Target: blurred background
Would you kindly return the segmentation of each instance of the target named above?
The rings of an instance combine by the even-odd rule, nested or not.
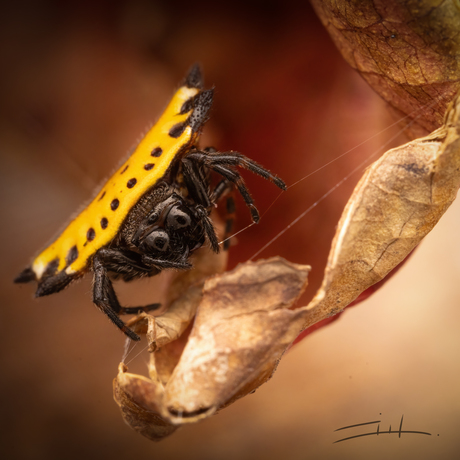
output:
[[[121,162],[142,134],[157,118],[189,68],[197,60],[203,67],[207,87],[216,86],[214,109],[202,137],[202,144],[240,151],[275,172],[291,185],[353,148],[351,152],[288,190],[270,207],[279,194],[271,184],[246,174],[247,182],[262,213],[271,207],[260,223],[240,234],[230,253],[230,268],[247,259],[367,158],[406,141],[389,116],[384,103],[342,59],[310,7],[287,1],[233,2],[229,5],[210,2],[98,1],[36,2],[26,1],[0,6],[0,138],[2,205],[1,324],[1,436],[3,459],[157,458],[166,459],[383,458],[455,458],[460,452],[457,430],[460,420],[459,305],[460,206],[456,202],[400,271],[373,297],[342,315],[339,320],[307,337],[286,355],[272,380],[255,393],[202,423],[183,428],[157,445],[126,427],[112,398],[112,382],[123,353],[124,339],[92,305],[90,276],[56,296],[34,300],[32,285],[12,285],[12,280],[53,237]],[[306,304],[320,284],[332,236],[345,203],[362,172],[362,168],[259,256],[281,255],[294,262],[312,264],[311,284],[301,302]],[[125,305],[162,300],[160,278],[115,287]],[[431,432],[431,437],[413,434],[372,436],[332,444],[343,437],[375,430],[375,426],[333,433],[336,428],[381,419],[380,430],[397,429],[404,413],[404,430]],[[250,224],[249,213],[239,201],[237,229]],[[140,355],[129,370],[143,371],[147,357]]]

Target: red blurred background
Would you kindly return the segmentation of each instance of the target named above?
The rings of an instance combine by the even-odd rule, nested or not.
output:
[[[216,86],[213,114],[203,134],[203,144],[241,151],[281,176],[289,186],[352,148],[356,149],[287,191],[275,202],[260,223],[237,236],[238,244],[232,248],[230,266],[248,259],[268,241],[384,144],[386,149],[404,141],[395,127],[381,132],[392,123],[381,100],[341,58],[309,5],[277,1],[210,3],[133,1],[107,2],[26,2],[0,6],[0,135],[2,204],[2,302],[1,341],[2,448],[7,459],[154,458],[220,459],[331,458],[453,458],[460,452],[456,429],[460,420],[458,302],[460,208],[456,203],[400,272],[369,300],[345,313],[339,320],[304,340],[286,355],[272,381],[248,397],[203,423],[184,428],[158,445],[150,442],[126,427],[112,398],[111,382],[123,353],[124,339],[91,304],[90,276],[56,296],[34,300],[32,286],[13,286],[12,280],[116,167],[147,126],[154,122],[192,63],[201,62],[207,86]],[[331,239],[345,202],[360,176],[357,172],[259,256],[281,255],[294,262],[312,264],[311,285],[301,302],[306,303],[319,286]],[[362,431],[332,433],[337,427],[381,419],[381,430],[397,429],[404,413],[404,429],[432,432],[432,436],[415,435],[367,437],[332,445],[333,441]],[[126,304],[161,300],[161,279],[116,286]],[[271,184],[246,174],[247,181],[262,214],[279,194]],[[237,230],[250,223],[246,207],[239,201]],[[146,356],[139,356],[131,365],[136,372],[145,369]]]

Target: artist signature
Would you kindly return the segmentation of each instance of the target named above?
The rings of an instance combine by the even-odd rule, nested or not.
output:
[[[397,429],[392,431],[391,424],[388,431],[381,431],[380,426],[381,420],[371,421],[343,427],[333,431],[336,432],[352,428],[357,427],[369,425],[378,424],[376,431],[368,432],[344,438],[333,442],[333,443],[337,443],[349,440],[356,438],[368,436],[388,434],[392,434],[396,435],[400,438],[402,434],[415,434],[431,436],[431,433],[419,431],[402,430],[403,422],[404,415],[402,415],[398,431]]]

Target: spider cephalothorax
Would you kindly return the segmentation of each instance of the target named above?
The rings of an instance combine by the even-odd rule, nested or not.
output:
[[[33,261],[14,281],[21,283],[37,280],[36,297],[58,292],[91,269],[94,276],[93,301],[124,333],[136,341],[140,337],[126,326],[118,315],[156,308],[158,303],[140,307],[121,307],[110,280],[119,277],[128,281],[144,276],[153,276],[165,269],[190,269],[189,256],[208,240],[212,251],[219,252],[217,236],[209,215],[216,204],[232,187],[236,187],[250,209],[253,221],[258,222],[259,214],[241,176],[235,167],[243,167],[271,181],[281,189],[285,189],[284,182],[253,161],[237,152],[219,152],[212,148],[200,150],[197,143],[201,129],[207,119],[212,102],[213,90],[202,90],[202,78],[198,66],[194,66],[157,123],[146,135],[129,158],[107,182],[91,203],[71,222],[60,236]],[[211,189],[210,178],[211,170],[223,177],[215,188]]]

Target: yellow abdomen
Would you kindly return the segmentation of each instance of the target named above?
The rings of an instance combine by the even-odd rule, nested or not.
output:
[[[139,199],[163,177],[178,153],[194,142],[196,135],[190,126],[177,130],[187,119],[192,109],[185,113],[180,113],[184,103],[198,94],[200,89],[183,86],[176,93],[160,119],[146,135],[126,162],[114,173],[91,203],[72,221],[58,238],[33,261],[32,268],[39,281],[50,262],[58,261],[57,273],[65,269],[66,274],[71,275],[85,270],[91,257],[96,251],[109,243],[117,234],[125,218]]]

